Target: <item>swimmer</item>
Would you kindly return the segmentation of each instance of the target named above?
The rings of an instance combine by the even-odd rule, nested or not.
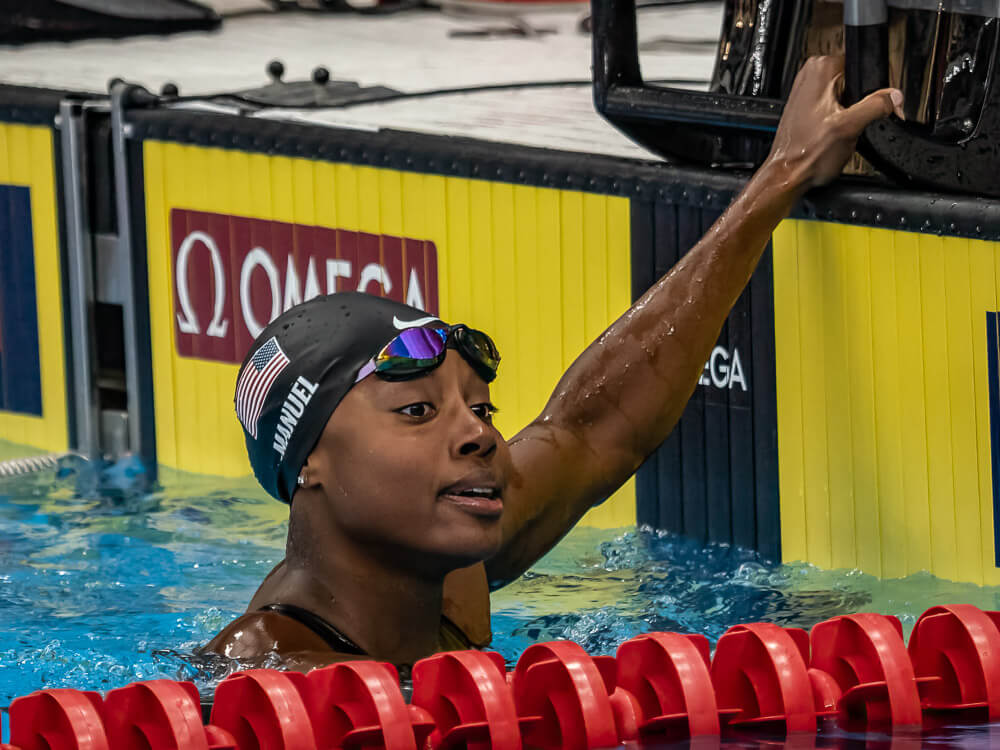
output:
[[[288,668],[304,671],[341,660],[371,658],[404,667],[438,651],[486,647],[491,639],[489,591],[517,578],[561,539],[588,510],[625,482],[677,423],[730,310],[747,283],[774,229],[806,191],[839,176],[866,124],[901,110],[902,93],[887,88],[846,109],[837,102],[843,79],[843,60],[829,57],[809,59],[794,83],[769,157],[707,234],[661,279],[581,354],[561,379],[539,417],[507,441],[494,426],[490,387],[501,357],[487,334],[461,324],[451,325],[400,303],[351,292],[316,298],[279,315],[257,338],[237,378],[236,405],[256,477],[269,493],[291,505],[285,558],[263,581],[244,614],[224,628],[204,650],[254,663],[275,652]]]

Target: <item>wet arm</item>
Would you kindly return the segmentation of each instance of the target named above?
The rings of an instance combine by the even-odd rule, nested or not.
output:
[[[837,102],[843,62],[833,58],[811,59],[798,77],[769,158],[710,230],[675,266],[586,349],[563,376],[540,416],[510,441],[514,473],[505,508],[504,547],[486,566],[489,579],[495,586],[520,574],[570,529],[590,507],[620,486],[667,436],[680,417],[729,312],[751,276],[772,233],[806,190],[836,177],[851,154],[858,135],[869,121],[888,115],[896,104],[888,92],[878,92],[846,111]]]

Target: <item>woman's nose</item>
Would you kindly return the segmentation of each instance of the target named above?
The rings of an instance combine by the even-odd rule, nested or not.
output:
[[[477,455],[486,456],[493,452],[496,448],[496,434],[482,418],[466,406],[463,410],[461,428],[457,435],[456,443],[458,455],[463,456]]]

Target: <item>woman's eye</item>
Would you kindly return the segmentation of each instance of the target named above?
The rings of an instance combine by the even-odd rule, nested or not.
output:
[[[423,418],[428,416],[432,413],[433,409],[432,405],[426,402],[421,402],[407,405],[396,410],[397,412],[413,418]]]
[[[481,419],[488,422],[491,422],[494,415],[498,412],[498,408],[493,403],[485,402],[487,403],[476,404],[471,407],[473,411]]]

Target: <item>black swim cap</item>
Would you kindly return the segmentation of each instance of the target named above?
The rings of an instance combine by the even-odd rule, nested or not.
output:
[[[300,470],[313,449],[333,411],[354,384],[358,371],[402,330],[440,320],[416,308],[395,301],[358,292],[341,292],[314,298],[292,308],[271,322],[255,340],[240,368],[235,395],[236,412],[245,432],[248,455],[258,482],[274,497],[290,503]]]

